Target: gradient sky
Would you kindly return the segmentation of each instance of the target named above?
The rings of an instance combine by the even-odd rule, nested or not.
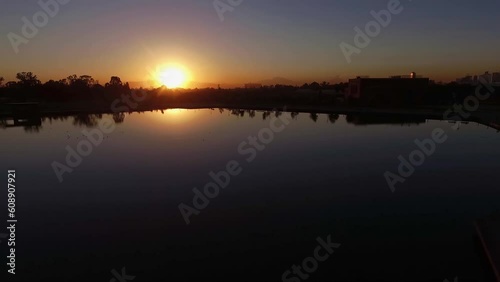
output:
[[[500,71],[499,47],[500,1],[402,0],[403,12],[394,16],[389,26],[383,30],[360,55],[355,55],[351,64],[347,63],[338,44],[344,41],[353,45],[354,26],[364,27],[372,18],[369,11],[385,9],[389,0],[306,0],[246,0],[232,12],[225,13],[225,20],[221,22],[210,0],[73,0],[61,7],[60,12],[26,45],[21,45],[19,55],[14,53],[7,36],[10,31],[21,35],[22,16],[30,17],[41,8],[34,1],[4,1],[0,14],[0,52],[1,56],[0,75],[11,81],[19,71],[32,71],[43,81],[50,79],[60,79],[72,74],[90,74],[104,83],[111,75],[118,75],[125,81],[145,81],[149,79],[148,71],[161,65],[178,64],[189,70],[192,81],[218,83],[242,83],[282,77],[298,82],[344,79],[358,75],[384,76],[414,72],[439,80],[450,80],[468,74],[478,74],[487,71]]]

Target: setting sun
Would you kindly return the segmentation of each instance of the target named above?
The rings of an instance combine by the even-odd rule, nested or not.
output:
[[[183,87],[187,81],[187,77],[186,72],[179,68],[170,68],[160,71],[157,78],[160,83],[165,86],[169,88],[176,88]]]

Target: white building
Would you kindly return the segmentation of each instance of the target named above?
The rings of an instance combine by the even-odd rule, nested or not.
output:
[[[485,81],[489,84],[492,84],[493,82],[493,74],[489,73],[490,72],[485,72],[485,74],[479,76],[479,79],[481,79]]]
[[[496,72],[492,74],[492,78],[493,84],[498,85],[500,85],[500,72]]]

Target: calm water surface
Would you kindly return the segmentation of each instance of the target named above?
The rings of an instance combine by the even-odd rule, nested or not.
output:
[[[495,130],[473,123],[461,125],[458,131],[451,130],[452,124],[443,121],[383,119],[354,116],[337,116],[301,114],[250,162],[238,150],[238,145],[268,126],[274,113],[264,121],[262,112],[237,116],[226,110],[172,110],[162,113],[133,113],[119,121],[115,130],[72,172],[64,175],[64,181],[60,184],[51,166],[52,161],[64,162],[68,145],[74,148],[83,139],[82,130],[92,128],[99,116],[50,120],[44,118],[41,128],[12,127],[0,129],[1,170],[17,169],[17,241],[17,281],[109,281],[113,276],[110,270],[126,267],[127,273],[136,276],[135,281],[221,280],[280,281],[284,272],[313,254],[317,237],[330,237],[342,246],[310,276],[309,281],[441,281],[459,276],[460,281],[487,281],[490,274],[475,233],[474,220],[498,211],[500,199],[500,162],[500,134]],[[436,127],[444,128],[449,138],[405,183],[396,185],[396,192],[392,194],[383,175],[385,171],[397,171],[399,154],[407,157],[416,147],[413,140],[428,138]],[[238,161],[243,171],[198,215],[191,217],[191,224],[186,226],[178,207],[181,202],[192,205],[193,187],[201,188],[211,180],[208,173],[222,171],[230,160]],[[0,246],[3,258],[7,247],[4,241]],[[7,202],[5,190],[0,199]],[[288,112],[281,116],[292,119]]]

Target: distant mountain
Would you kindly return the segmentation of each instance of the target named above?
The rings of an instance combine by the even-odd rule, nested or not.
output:
[[[129,82],[130,87],[133,88],[150,88],[152,84],[151,82],[141,81],[143,82],[136,81],[134,82]]]
[[[275,84],[284,85],[291,85],[295,86],[300,84],[296,82],[282,77],[275,77],[275,78],[258,81],[258,83],[262,84],[263,85],[277,85]]]
[[[195,88],[202,88],[200,89],[207,88],[218,88],[218,84],[217,83],[201,82],[196,82],[192,81],[190,82],[189,83],[189,87],[194,89]]]
[[[187,88],[191,88],[193,89],[197,88],[201,89],[206,88],[218,88],[220,84],[216,83],[204,82],[198,82],[192,81],[187,83]],[[130,87],[133,88],[141,88],[139,87],[148,88],[152,88],[156,87],[154,81],[138,81],[134,82],[129,82]],[[221,82],[220,87],[223,88],[229,88],[242,87],[243,84],[222,84]]]
[[[236,84],[220,83],[202,82],[198,82],[192,81],[187,84],[189,84],[189,88],[201,88],[199,89],[208,88],[212,88],[217,89],[219,86],[224,89],[231,88],[243,87],[243,84]]]
[[[327,81],[330,82],[331,84],[335,84],[348,82],[349,78],[345,78],[341,76],[337,75],[337,76]]]
[[[278,85],[276,84],[282,85],[286,85],[299,86],[303,84],[298,82],[281,77],[274,77],[276,78],[261,80],[256,82],[254,81],[249,81],[246,83],[256,83],[261,84],[265,86]],[[208,88],[219,88],[219,83],[205,82],[192,81],[188,83],[188,88],[201,88],[199,89]],[[141,82],[138,81],[134,82],[128,82],[132,88],[140,88],[138,87],[150,88],[155,83],[151,81],[143,81]],[[229,88],[233,88],[244,87],[245,83],[235,83],[231,84],[227,83],[220,83],[220,87],[225,89]]]

